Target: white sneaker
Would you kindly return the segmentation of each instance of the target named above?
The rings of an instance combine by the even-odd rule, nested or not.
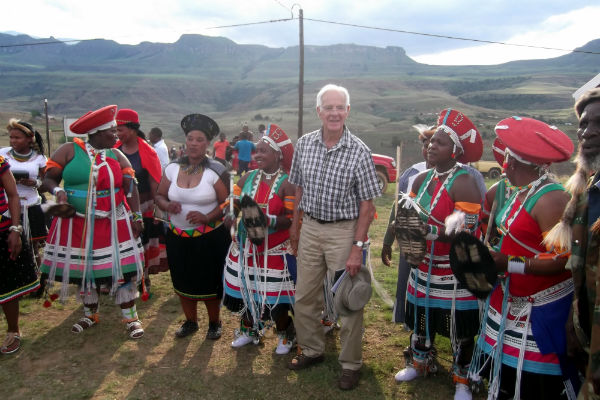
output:
[[[241,332],[234,340],[231,344],[231,347],[235,348],[239,348],[244,346],[253,342],[253,338],[250,336],[248,332]]]
[[[419,376],[419,374],[416,369],[411,366],[407,366],[407,367],[399,371],[395,376],[395,380],[398,382],[406,382],[411,381],[413,380]]]
[[[290,340],[284,335],[279,337],[278,345],[275,351],[277,355],[284,355],[289,353],[295,342],[295,339]]]
[[[472,394],[470,388],[466,385],[462,383],[457,383],[456,385],[456,389],[455,393],[454,400],[472,400]]]

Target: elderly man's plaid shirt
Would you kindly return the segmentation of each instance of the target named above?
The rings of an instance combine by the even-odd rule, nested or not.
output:
[[[375,169],[370,150],[363,142],[345,128],[342,136],[337,144],[328,150],[322,139],[322,131],[318,130],[305,135],[298,140],[295,151],[289,181],[303,188],[303,194],[299,208],[314,218],[327,221],[333,221],[358,218],[360,201],[370,200],[381,195],[381,191],[378,183]]]

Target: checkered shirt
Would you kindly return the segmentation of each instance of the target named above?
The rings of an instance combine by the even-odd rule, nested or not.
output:
[[[328,150],[322,139],[322,131],[318,130],[305,135],[297,141],[289,179],[290,182],[303,188],[303,193],[299,208],[314,218],[327,221],[333,221],[358,218],[360,202],[373,199],[381,194],[370,149],[358,138],[345,129],[338,143]]]

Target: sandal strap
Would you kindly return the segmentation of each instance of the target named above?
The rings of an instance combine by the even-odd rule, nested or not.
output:
[[[93,315],[89,317],[85,316],[79,319],[72,327],[76,332],[76,333],[80,333],[84,330],[89,328],[96,324],[99,320],[99,319],[97,314],[93,314]],[[87,325],[85,326],[81,325],[83,324]]]
[[[10,354],[16,352],[20,347],[21,336],[20,332],[7,332],[5,339],[0,348],[0,352],[4,354]],[[12,349],[9,352],[9,347],[14,344],[16,343],[14,342],[18,342],[16,348]]]

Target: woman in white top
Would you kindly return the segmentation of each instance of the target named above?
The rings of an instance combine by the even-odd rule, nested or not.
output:
[[[7,126],[10,146],[0,149],[0,155],[6,158],[9,162],[11,171],[15,178],[21,206],[22,220],[26,236],[31,242],[36,259],[37,266],[39,264],[39,250],[44,244],[48,232],[46,227],[44,215],[40,207],[42,199],[38,192],[46,165],[47,159],[44,154],[44,148],[42,136],[28,123],[11,117]]]
[[[223,289],[223,266],[231,238],[223,223],[223,214],[219,206],[228,196],[229,175],[223,165],[206,157],[206,151],[212,138],[219,133],[219,126],[209,117],[199,114],[192,114],[183,118],[181,125],[186,137],[186,156],[166,167],[155,198],[156,204],[164,211],[168,212],[170,221],[166,239],[167,256],[174,289],[179,297],[186,319],[185,323],[176,331],[176,337],[185,337],[198,330],[197,315],[197,301],[203,301],[207,309],[209,320],[209,327],[206,337],[215,340],[221,336],[220,306]]]

